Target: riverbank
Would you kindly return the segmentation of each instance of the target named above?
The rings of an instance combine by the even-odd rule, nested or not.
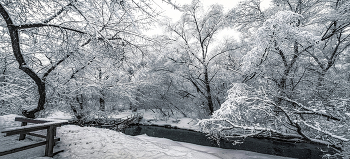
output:
[[[324,145],[318,145],[305,142],[291,142],[281,141],[273,139],[261,138],[255,138],[249,137],[245,138],[243,143],[234,145],[230,142],[221,138],[219,145],[217,142],[211,140],[203,133],[192,130],[185,129],[181,129],[176,127],[171,127],[167,125],[163,126],[149,125],[133,125],[125,130],[124,134],[135,136],[143,134],[154,137],[171,139],[171,140],[205,146],[217,147],[225,149],[242,150],[260,153],[272,155],[288,157],[297,158],[318,159],[327,153],[334,153],[332,149]]]

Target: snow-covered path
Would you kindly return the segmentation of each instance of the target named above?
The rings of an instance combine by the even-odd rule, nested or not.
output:
[[[167,139],[151,137],[145,135],[135,136],[129,136],[122,133],[106,129],[90,127],[81,127],[73,125],[68,125],[57,128],[57,137],[60,137],[61,139],[54,148],[54,152],[64,150],[53,157],[56,159],[214,159],[218,158],[229,159],[280,159],[284,157],[263,154],[240,150],[231,150],[197,145],[188,143],[178,142]],[[41,140],[34,137],[29,137],[23,141],[18,141],[18,135],[6,137],[1,133],[0,140],[1,143],[0,150],[1,151],[37,142]],[[38,159],[49,158],[47,157],[40,157],[44,155],[44,145],[36,148],[31,149],[4,156],[0,156],[0,159],[26,159]],[[0,130],[7,127],[19,126],[20,123],[14,121],[15,115],[7,115],[3,116],[0,116]]]

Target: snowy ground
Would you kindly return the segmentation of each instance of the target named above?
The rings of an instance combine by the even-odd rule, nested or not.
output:
[[[85,159],[89,158],[94,159],[115,159],[142,158],[146,159],[150,158],[179,159],[185,159],[189,158],[194,159],[214,159],[218,158],[229,159],[280,159],[285,157],[275,156],[240,150],[231,150],[212,147],[202,146],[181,142],[177,142],[167,139],[151,137],[145,135],[135,136],[129,136],[112,130],[90,127],[81,127],[73,125],[68,125],[58,128],[57,135],[62,140],[54,147],[54,152],[65,150],[53,157],[57,159]],[[0,137],[0,151],[1,151],[37,142],[42,140],[34,137],[29,137],[22,141],[17,141],[18,135],[6,137],[5,138],[3,133]],[[31,149],[4,156],[0,156],[0,159],[9,159],[13,158],[24,159],[22,158],[33,159],[44,158],[44,145],[36,148]],[[5,128],[19,126],[21,123],[13,121],[16,115],[5,115],[0,117],[0,131]],[[170,119],[168,123],[173,123],[180,127],[188,125],[188,119],[184,119],[183,121],[174,122]]]

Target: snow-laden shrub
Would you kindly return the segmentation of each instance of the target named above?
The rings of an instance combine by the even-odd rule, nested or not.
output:
[[[228,96],[226,101],[221,105],[221,108],[215,111],[210,119],[206,119],[202,120],[198,123],[200,126],[202,131],[209,134],[214,138],[244,138],[248,136],[252,136],[257,135],[261,133],[268,132],[276,132],[281,129],[279,127],[281,119],[280,117],[276,116],[276,112],[274,110],[274,103],[264,91],[263,88],[259,88],[257,91],[243,83],[234,83],[231,88],[228,92]]]
[[[234,83],[229,91],[226,101],[222,104],[220,109],[216,110],[210,119],[205,119],[198,121],[202,132],[207,133],[209,137],[218,141],[221,139],[228,139],[236,143],[240,143],[245,137],[272,137],[296,142],[301,141],[307,141],[313,143],[319,143],[327,145],[335,149],[338,153],[333,155],[347,157],[349,153],[349,122],[350,116],[349,109],[350,101],[343,99],[334,99],[328,103],[316,102],[298,102],[289,98],[271,94],[261,87],[257,89],[250,87],[243,83]],[[333,104],[333,110],[323,109],[326,104]],[[301,103],[307,103],[305,105]]]

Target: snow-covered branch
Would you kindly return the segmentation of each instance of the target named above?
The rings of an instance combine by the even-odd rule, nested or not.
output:
[[[85,32],[75,29],[62,26],[58,25],[43,23],[30,23],[32,24],[27,24],[15,25],[16,29],[20,30],[23,29],[33,28],[42,27],[53,27],[62,29],[67,30],[68,30],[82,34],[86,34]]]
[[[290,102],[291,102],[306,110],[307,110],[307,112],[303,111],[298,111],[295,113],[302,114],[314,114],[319,115],[335,120],[339,121],[342,119],[337,117],[336,117],[326,113],[323,111],[316,111],[318,110],[308,108],[302,104],[298,102],[288,98],[287,97],[277,96],[277,97],[287,101]]]
[[[350,141],[349,139],[345,138],[343,137],[345,136],[339,136],[332,133],[328,131],[324,130],[321,129],[305,122],[306,121],[301,120],[296,122],[301,123],[305,124],[304,125],[316,130],[323,133],[328,135],[332,137],[340,140],[346,142]]]

